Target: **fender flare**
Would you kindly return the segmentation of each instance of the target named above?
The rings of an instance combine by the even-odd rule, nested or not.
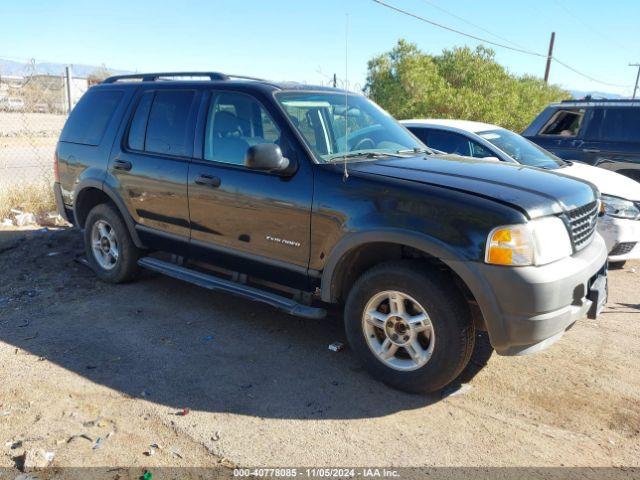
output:
[[[322,300],[326,302],[335,302],[339,292],[335,291],[336,283],[336,273],[341,263],[351,251],[366,244],[382,242],[396,244],[411,247],[426,253],[442,261],[449,266],[452,261],[465,261],[459,255],[443,242],[426,235],[410,232],[390,229],[386,230],[365,231],[349,234],[341,239],[332,250],[325,264],[321,278],[321,290]]]
[[[321,300],[328,303],[335,303],[338,298],[337,279],[337,271],[341,263],[351,251],[368,243],[384,242],[397,244],[411,247],[437,258],[453,271],[464,283],[473,295],[476,300],[491,334],[497,331],[493,327],[499,328],[502,323],[502,316],[495,294],[476,266],[476,262],[464,257],[443,242],[426,235],[398,230],[378,230],[350,234],[339,241],[330,254],[323,269],[321,279]]]
[[[73,206],[74,218],[78,218],[77,208],[78,204],[77,200],[83,191],[89,188],[95,188],[107,195],[116,207],[124,220],[128,230],[135,245],[139,248],[145,248],[145,246],[141,240],[135,227],[135,223],[128,211],[125,204],[116,192],[102,181],[95,179],[87,178],[78,183],[74,190],[74,197],[75,201]]]

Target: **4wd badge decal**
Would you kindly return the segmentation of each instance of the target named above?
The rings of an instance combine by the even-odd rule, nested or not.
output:
[[[301,243],[296,241],[284,239],[267,235],[266,236],[266,240],[272,242],[282,244],[288,246],[295,247],[297,248],[301,246]]]

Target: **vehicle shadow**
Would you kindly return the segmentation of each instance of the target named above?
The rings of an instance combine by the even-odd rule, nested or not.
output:
[[[376,381],[366,373],[348,348],[337,353],[329,350],[328,345],[336,341],[346,344],[341,315],[334,312],[322,321],[301,319],[281,313],[268,306],[191,286],[169,278],[143,273],[137,282],[121,285],[110,285],[98,281],[90,270],[79,261],[82,256],[81,238],[77,230],[67,229],[58,231],[39,231],[22,240],[7,240],[8,234],[0,230],[0,269],[3,273],[0,288],[0,340],[56,364],[89,380],[129,395],[175,408],[232,413],[262,417],[308,419],[340,419],[384,416],[398,411],[425,407],[442,399],[444,394],[412,395],[394,390]],[[492,350],[485,345],[458,381],[469,381],[486,363]]]

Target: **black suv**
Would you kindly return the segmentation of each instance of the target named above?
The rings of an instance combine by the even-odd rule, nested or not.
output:
[[[640,100],[586,100],[569,100],[550,105],[523,131],[523,136],[564,159],[576,160],[618,172],[640,182]]]
[[[501,354],[527,353],[548,346],[579,318],[596,315],[606,300],[606,248],[595,231],[599,199],[592,185],[538,170],[434,154],[384,111],[363,96],[329,88],[277,83],[216,73],[166,73],[111,77],[87,92],[70,115],[56,148],[56,196],[61,214],[84,231],[87,259],[101,280],[117,283],[133,279],[141,266],[207,288],[228,292],[272,305],[294,315],[322,319],[327,304],[343,304],[346,330],[350,345],[377,378],[407,391],[432,391],[447,385],[465,368],[473,349],[476,330],[487,330],[493,347]]]

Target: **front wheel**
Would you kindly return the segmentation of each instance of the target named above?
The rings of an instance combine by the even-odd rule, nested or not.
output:
[[[368,271],[355,283],[349,294],[345,307],[345,325],[349,343],[368,369],[375,377],[396,388],[411,392],[431,392],[441,389],[456,378],[468,363],[474,344],[474,328],[466,301],[453,284],[450,277],[428,266],[406,262],[390,262],[375,267]]]
[[[87,260],[96,274],[101,280],[111,283],[120,283],[132,280],[140,270],[137,264],[141,252],[135,245],[124,222],[119,213],[111,204],[99,204],[91,210],[87,218],[84,237]]]

